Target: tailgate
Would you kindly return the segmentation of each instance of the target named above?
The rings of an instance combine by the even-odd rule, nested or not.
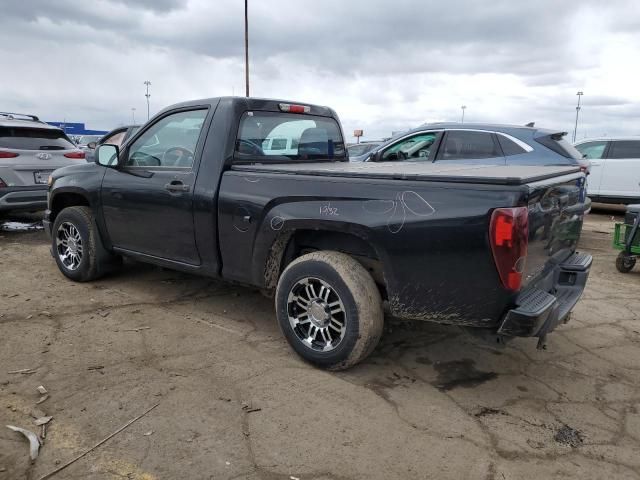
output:
[[[541,277],[543,273],[565,260],[574,252],[580,236],[586,206],[585,201],[585,179],[583,174],[578,173],[540,182],[529,184],[528,214],[529,230],[528,254],[523,277],[523,287]]]

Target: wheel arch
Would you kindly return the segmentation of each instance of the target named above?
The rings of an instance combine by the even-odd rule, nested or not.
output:
[[[331,250],[346,254],[357,260],[371,275],[381,291],[381,295],[386,299],[387,283],[385,279],[387,274],[384,270],[384,252],[374,244],[366,233],[357,228],[345,228],[339,225],[324,225],[322,229],[305,227],[280,232],[273,240],[266,256],[263,269],[260,273],[265,288],[270,291],[275,289],[280,276],[286,267],[297,258],[313,251]]]
[[[51,194],[52,196],[50,202],[50,219],[53,224],[58,214],[65,208],[73,206],[84,206],[92,208],[91,202],[87,193],[80,189],[69,188],[59,191],[55,191]]]

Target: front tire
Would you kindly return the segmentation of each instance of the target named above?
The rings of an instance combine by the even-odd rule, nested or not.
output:
[[[347,369],[363,360],[374,350],[382,334],[384,318],[380,293],[371,276],[361,264],[348,255],[331,251],[320,251],[301,256],[288,265],[280,277],[276,292],[276,309],[279,325],[290,345],[304,359],[317,366],[333,370]]]
[[[620,252],[616,259],[616,267],[619,272],[624,273],[629,273],[634,267],[636,263],[636,258],[632,256],[627,255],[626,252]]]
[[[57,215],[52,228],[52,252],[59,269],[67,278],[79,282],[84,282],[94,280],[102,276],[107,271],[110,261],[115,257],[103,248],[90,208],[83,206],[66,207]]]

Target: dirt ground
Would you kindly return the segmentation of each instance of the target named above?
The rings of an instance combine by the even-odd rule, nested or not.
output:
[[[292,352],[278,330],[271,302],[255,291],[129,262],[120,273],[91,284],[72,284],[57,271],[42,231],[0,231],[0,479],[38,479],[91,447],[157,403],[148,414],[52,478],[57,479],[396,479],[640,479],[640,268],[625,276],[614,269],[615,252],[610,246],[614,211],[589,214],[580,247],[595,257],[589,285],[570,322],[549,337],[548,351],[536,351],[535,340],[516,340],[503,349],[495,349],[456,328],[422,323],[389,321],[380,346],[366,363],[343,373],[328,373],[307,365]],[[52,415],[38,459],[30,464],[26,439],[4,427],[9,424],[37,431],[33,416]],[[40,384],[48,390],[49,398],[38,405]],[[31,368],[28,373],[8,373]]]

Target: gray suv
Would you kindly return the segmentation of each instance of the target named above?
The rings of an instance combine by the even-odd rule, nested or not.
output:
[[[10,211],[35,211],[46,208],[47,201],[48,177],[55,169],[85,161],[85,155],[67,136],[64,131],[41,121],[34,115],[0,112],[0,214]]]
[[[472,164],[541,165],[561,165],[572,164],[578,166],[585,172],[589,171],[589,162],[565,138],[566,132],[526,126],[510,125],[443,123],[427,124],[396,136],[360,156],[350,155],[350,161],[379,162],[402,161],[411,161],[434,162],[440,164]]]

